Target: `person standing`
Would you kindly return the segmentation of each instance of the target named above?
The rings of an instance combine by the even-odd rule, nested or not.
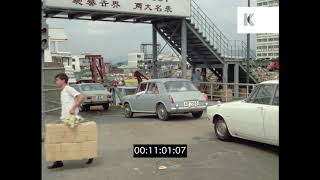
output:
[[[193,84],[198,88],[199,91],[200,88],[201,74],[199,69],[196,70],[196,71],[192,73],[192,80]]]
[[[68,116],[73,115],[77,116],[79,112],[79,107],[82,103],[84,100],[84,96],[81,94],[76,90],[68,85],[68,76],[64,73],[60,73],[55,76],[55,79],[56,85],[61,91],[60,97],[61,103],[61,110],[62,108],[60,119],[63,120],[68,117]],[[63,167],[63,162],[61,161],[55,161],[52,165],[47,168],[49,169],[53,169],[61,167]],[[94,158],[92,158],[87,161],[87,165],[88,164],[92,163],[93,159]]]

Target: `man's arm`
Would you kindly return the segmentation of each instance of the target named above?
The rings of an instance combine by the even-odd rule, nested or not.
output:
[[[76,108],[80,107],[80,106],[83,102],[85,98],[82,94],[79,93],[81,92],[76,91],[73,87],[67,86],[67,87],[66,91],[73,97],[74,97],[76,101],[72,108],[70,109],[69,114],[74,115],[76,111]]]
[[[74,115],[76,110],[76,108],[80,107],[80,106],[83,102],[85,97],[81,94],[79,94],[76,96],[76,100],[75,104],[70,111],[70,114]]]

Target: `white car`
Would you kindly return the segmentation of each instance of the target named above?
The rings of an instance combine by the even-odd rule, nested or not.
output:
[[[230,140],[234,137],[237,137],[250,140],[279,146],[279,84],[278,80],[274,80],[270,81],[266,81],[258,84],[249,97],[244,100],[225,103],[219,103],[213,106],[207,107],[207,115],[210,122],[214,124],[214,130],[218,139],[223,140]]]

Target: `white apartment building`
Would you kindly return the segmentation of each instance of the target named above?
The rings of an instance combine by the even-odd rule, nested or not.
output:
[[[68,39],[63,28],[50,28],[48,29],[49,41],[49,47],[48,49],[44,51],[44,62],[51,62],[64,64],[65,72],[69,77],[69,81],[70,83],[74,83],[76,82],[72,60],[72,56],[70,52],[64,52],[59,50],[59,43],[61,43],[67,41]]]
[[[80,72],[81,70],[82,61],[85,59],[85,55],[73,55],[72,58],[72,66],[75,72]]]
[[[129,53],[128,56],[128,63],[127,67],[130,68],[143,68],[144,66],[144,53]]]
[[[269,58],[270,59],[277,58],[279,55],[279,34],[265,33],[259,33],[257,34],[256,35],[256,58],[259,59],[265,59]],[[270,7],[279,6],[279,0],[257,0],[257,6],[260,7]]]

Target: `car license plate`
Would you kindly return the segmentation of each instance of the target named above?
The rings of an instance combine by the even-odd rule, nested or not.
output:
[[[101,100],[105,97],[103,96],[97,96],[98,101],[99,100]]]
[[[184,106],[189,107],[195,107],[199,105],[199,101],[185,101],[184,104]]]

